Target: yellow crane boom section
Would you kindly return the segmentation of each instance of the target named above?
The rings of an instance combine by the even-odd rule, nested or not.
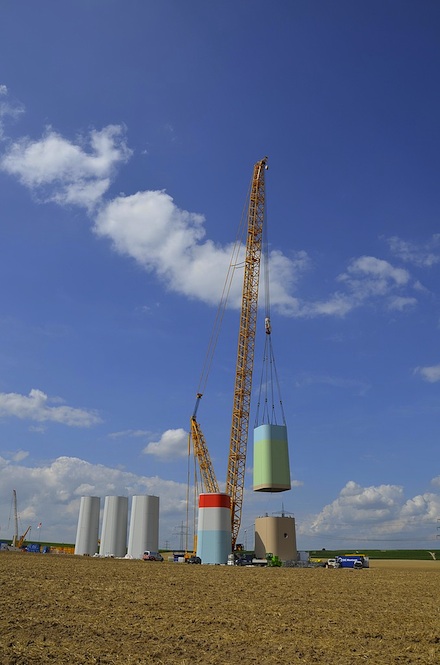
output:
[[[200,473],[202,488],[202,492],[209,493],[219,493],[220,491],[204,435],[199,424],[196,419],[198,405],[202,396],[199,392],[197,396],[196,406],[193,414],[191,418],[191,438],[193,446],[194,455],[198,462]]]
[[[231,525],[232,547],[234,550],[241,522],[246,458],[252,384],[256,327],[257,319],[260,270],[265,214],[265,171],[267,167],[267,156],[254,165],[250,194],[247,221],[247,234],[241,310],[239,330],[231,430],[226,485],[226,492],[231,498]],[[196,418],[198,407],[202,394],[198,393],[195,407],[191,420],[191,438],[195,457],[198,461],[204,492],[219,492],[218,484],[204,436]]]
[[[232,544],[234,550],[241,522],[246,458],[251,396],[258,300],[260,269],[265,213],[265,171],[267,167],[267,156],[255,164],[254,169],[249,202],[246,250],[237,355],[229,454],[226,484],[226,491],[231,498]]]

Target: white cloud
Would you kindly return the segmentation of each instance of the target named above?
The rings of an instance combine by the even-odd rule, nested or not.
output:
[[[149,477],[70,457],[60,457],[49,463],[41,464],[33,468],[11,463],[0,456],[0,528],[3,539],[12,537],[12,526],[1,521],[1,516],[9,515],[13,488],[17,488],[21,533],[31,524],[34,534],[38,523],[42,521],[41,541],[74,542],[77,526],[81,496],[100,496],[102,510],[105,496],[112,495],[132,496],[145,494],[160,496],[160,545],[169,540],[171,547],[178,547],[177,527],[186,519],[187,484]],[[337,499],[323,508],[319,514],[309,518],[297,519],[297,531],[302,543],[310,536],[329,540],[334,538],[345,541],[349,538],[360,543],[370,539],[372,548],[377,541],[436,539],[433,529],[440,511],[440,494],[429,491],[406,500],[402,488],[394,485],[363,487],[351,480],[341,491]],[[245,488],[243,529],[252,530],[251,524],[257,514],[267,511],[267,498]],[[293,486],[301,491],[302,482],[293,481]],[[440,487],[440,477],[433,479],[432,484]]]
[[[424,293],[429,293],[429,291],[419,280],[415,280],[413,284],[413,288],[416,292],[417,291]]]
[[[29,456],[29,452],[27,451],[20,450],[13,454],[12,460],[15,462],[20,462],[27,458]]]
[[[218,304],[233,252],[233,245],[217,246],[210,240],[205,239],[204,218],[201,214],[188,212],[177,207],[170,195],[163,191],[144,191],[128,196],[118,196],[101,209],[96,217],[94,230],[97,235],[110,239],[115,250],[134,259],[146,270],[155,274],[171,290],[191,298],[196,298],[209,304]],[[274,307],[290,313],[297,311],[297,302],[288,291],[307,262],[305,252],[299,253],[290,259],[277,250],[271,256],[271,301]],[[237,306],[241,301],[242,275],[241,269],[237,269],[241,278],[233,281],[229,299],[230,305]],[[244,252],[242,247],[238,265]]]
[[[92,130],[85,141],[71,142],[50,128],[40,140],[33,141],[28,138],[23,138],[11,146],[0,162],[0,166],[5,172],[17,176],[23,184],[41,196],[43,201],[52,201],[62,205],[72,204],[91,209],[99,202],[109,186],[116,165],[127,161],[131,153],[126,144],[123,127],[119,125],[109,125],[100,131]],[[90,145],[90,151],[86,150],[83,143]]]
[[[434,493],[426,493],[422,495],[418,495],[413,498],[406,501],[402,509],[401,516],[413,522],[423,522],[434,525],[437,522],[440,508],[440,496]]]
[[[407,284],[410,278],[409,272],[401,268],[396,268],[386,261],[370,256],[363,256],[351,261],[346,272],[342,274],[338,277],[338,281],[345,284],[357,299],[363,300],[372,296],[383,296],[388,294],[393,288],[403,286]]]
[[[413,297],[397,296],[390,298],[388,306],[390,310],[404,311],[417,305],[417,299]]]
[[[18,450],[16,451],[3,451],[4,457],[0,457],[0,466],[10,464],[11,462],[15,463],[19,463],[25,459],[29,456],[29,452],[22,450]]]
[[[436,365],[423,367],[417,367],[413,372],[421,375],[423,379],[431,383],[434,383],[440,381],[440,364]]]
[[[307,374],[302,374],[296,381],[296,387],[308,386],[311,385],[328,385],[333,387],[352,391],[361,396],[363,396],[370,390],[371,386],[364,382],[359,380],[336,376],[309,373]]]
[[[386,525],[390,529],[391,522],[398,517],[403,501],[403,491],[402,487],[391,485],[372,486],[364,488],[350,480],[341,491],[338,498],[324,507],[320,513],[314,518],[310,526],[311,532],[328,533],[337,529],[342,532],[353,529],[353,527],[369,525],[369,529],[374,529],[375,525],[381,529]]]
[[[152,455],[162,460],[174,460],[180,458],[186,457],[188,453],[188,433],[182,428],[177,429],[170,429],[164,432],[159,440],[160,441],[151,442],[145,447],[143,451],[145,454]]]
[[[345,287],[346,292],[340,290],[332,294],[325,300],[305,303],[301,303],[298,308],[298,315],[306,317],[325,316],[337,316],[341,317],[372,299],[381,299],[391,297],[388,303],[389,308],[401,310],[416,303],[416,299],[392,294],[395,289],[400,289],[408,284],[410,276],[407,270],[394,267],[386,261],[370,256],[362,256],[351,261],[348,266],[346,272],[339,275],[336,280]]]
[[[108,467],[103,465],[91,464],[81,459],[69,457],[60,457],[50,463],[31,468],[25,466],[5,464],[0,457],[0,515],[8,515],[10,511],[12,490],[17,487],[18,506],[20,517],[20,532],[24,532],[28,525],[32,526],[31,538],[36,536],[36,527],[39,522],[43,524],[40,534],[41,540],[60,542],[74,542],[76,534],[81,496],[90,495],[102,497],[101,510],[103,506],[103,497],[110,495],[124,495],[130,497],[140,494],[157,495],[160,499],[160,532],[161,544],[173,538],[173,529],[183,521],[186,515],[186,484],[161,479],[157,477],[148,477]],[[12,537],[12,527],[0,523],[2,538]],[[178,546],[178,538],[174,536],[177,541],[173,546]]]
[[[335,316],[342,317],[356,307],[359,303],[358,301],[342,293],[335,293],[326,300],[306,303],[301,303],[299,310],[299,316],[311,318],[317,316]]]
[[[50,421],[76,427],[89,427],[102,422],[100,417],[93,411],[75,408],[67,406],[50,406],[51,399],[45,393],[40,390],[32,389],[28,396],[22,395],[15,393],[0,393],[0,417],[16,417],[22,419],[40,422]]]
[[[345,486],[334,501],[323,508],[320,513],[314,516],[300,527],[300,533],[307,536],[335,537],[342,540],[351,539],[355,542],[370,540],[373,547],[375,541],[414,540],[431,540],[436,537],[432,533],[432,525],[436,520],[440,510],[440,495],[433,493],[427,493],[405,500],[403,487],[392,485],[385,485],[363,487],[351,480]]]
[[[126,430],[118,432],[111,433],[107,436],[114,439],[121,438],[134,438],[151,436],[151,432],[147,430],[133,430],[129,429],[131,430]]]
[[[296,316],[300,315],[301,305],[299,299],[291,295],[297,285],[303,274],[311,268],[311,263],[309,257],[305,251],[301,250],[290,253],[288,257],[278,250],[272,250],[269,254],[269,284],[271,305],[274,305],[277,311],[288,316]],[[239,292],[236,297],[237,301],[241,300]],[[263,289],[261,290],[264,296]]]
[[[11,118],[13,120],[17,119],[19,115],[23,113],[24,109],[22,105],[16,101],[10,100],[9,96],[9,92],[7,86],[3,84],[0,84],[0,139],[4,139],[4,122],[7,117]]]
[[[386,240],[393,254],[404,261],[420,267],[431,267],[440,262],[440,234],[434,234],[427,243],[419,244],[403,240],[396,236],[391,237]]]
[[[92,130],[86,138],[70,141],[49,127],[41,139],[35,140],[26,137],[12,144],[0,161],[0,168],[16,177],[36,194],[40,201],[50,201],[62,205],[78,205],[94,213],[94,231],[98,236],[109,239],[116,251],[133,259],[145,270],[154,274],[170,291],[214,305],[219,303],[233,253],[233,244],[221,246],[206,238],[203,215],[181,209],[165,191],[141,191],[131,195],[121,195],[106,203],[103,198],[110,185],[116,166],[127,161],[131,154],[121,125],[109,125],[100,131]],[[386,261],[369,256],[363,256],[351,261],[346,271],[336,279],[343,288],[320,300],[306,302],[293,295],[299,279],[311,265],[306,251],[293,252],[288,256],[276,249],[270,252],[270,282],[271,304],[274,309],[288,316],[304,317],[329,316],[343,316],[370,299],[388,298],[388,308],[401,311],[416,304],[416,299],[400,292],[408,283],[410,276],[406,270],[394,267]],[[241,300],[244,249],[242,245],[235,257],[236,263],[228,300],[230,306],[239,307]],[[8,92],[4,85],[0,90],[0,97]],[[433,242],[438,242],[440,235],[433,236]]]
[[[372,524],[376,523],[382,526],[384,522],[389,522],[398,516],[403,497],[403,489],[395,485],[380,485],[376,487],[363,487],[350,480],[341,491],[338,498],[330,504],[324,507],[322,511],[315,518],[311,527],[313,531],[327,532],[332,530],[338,525],[343,529],[359,524]]]
[[[324,300],[307,302],[301,302],[298,307],[297,316],[311,317],[320,316],[337,316],[342,317],[354,309],[359,307],[368,302],[379,300],[384,300],[388,308],[401,311],[418,303],[414,297],[410,297],[396,293],[409,285],[410,275],[407,270],[393,266],[387,261],[370,256],[362,256],[350,261],[346,271],[337,277],[337,281],[345,290],[340,289]]]

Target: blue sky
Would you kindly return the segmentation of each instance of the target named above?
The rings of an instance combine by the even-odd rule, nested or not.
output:
[[[242,534],[251,541],[255,516],[285,511],[296,515],[298,547],[436,547],[440,512],[439,421],[440,407],[439,296],[440,48],[440,6],[435,2],[229,1],[217,5],[200,0],[151,2],[104,0],[36,4],[27,0],[19,6],[5,2],[0,9],[0,413],[0,536],[12,536],[11,491],[17,489],[22,529],[42,522],[41,539],[74,540],[81,495],[152,493],[160,496],[160,545],[178,546],[185,509],[187,477],[186,438],[202,366],[254,163],[268,154],[267,209],[271,259],[273,340],[289,434],[293,490],[275,496],[252,493],[252,443],[250,439]],[[199,416],[219,481],[224,482],[227,466],[240,291],[237,281]],[[259,376],[264,325],[262,316],[254,373]]]

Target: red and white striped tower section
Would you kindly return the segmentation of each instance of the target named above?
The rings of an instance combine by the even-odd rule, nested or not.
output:
[[[231,518],[231,500],[229,494],[219,493],[201,493],[199,497],[197,548],[197,554],[201,559],[203,564],[226,564],[232,547]]]

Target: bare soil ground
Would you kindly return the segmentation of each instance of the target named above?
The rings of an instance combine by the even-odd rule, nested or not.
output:
[[[358,571],[351,570],[206,566],[67,556],[0,553],[0,665],[55,664],[111,665],[118,664],[234,665],[238,663],[354,665],[368,663],[379,665],[440,663],[440,562],[405,562],[373,561],[370,569]]]

